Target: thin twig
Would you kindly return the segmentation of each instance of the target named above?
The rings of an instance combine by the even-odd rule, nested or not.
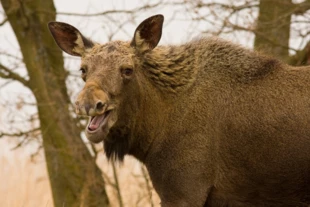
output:
[[[148,173],[143,165],[141,165],[141,167],[142,173],[146,183],[147,189],[148,194],[150,203],[151,205],[151,207],[154,207],[154,203],[152,197],[152,187],[150,183],[151,182],[149,178]]]
[[[119,206],[121,207],[125,206],[123,204],[123,202],[122,198],[119,184],[118,179],[117,173],[115,165],[115,162],[114,161],[110,162],[112,163],[113,170],[113,174],[115,182],[115,186],[117,191],[117,195],[119,203]]]
[[[1,64],[0,65],[0,77],[7,79],[12,79],[18,81],[24,85],[25,86],[29,88],[30,86],[29,87],[29,82],[18,74],[13,72],[12,70]]]
[[[88,13],[83,14],[79,13],[61,12],[57,12],[57,15],[74,16],[91,17],[103,16],[105,15],[118,13],[117,14],[121,13],[128,14],[130,14],[135,13],[139,11],[147,9],[154,8],[158,6],[160,6],[162,1],[160,1],[154,4],[149,4],[141,6],[131,10],[108,10],[103,12],[95,13]],[[51,13],[50,12],[50,11],[43,10],[39,10],[37,12]]]
[[[0,132],[0,138],[5,137],[5,136],[8,137],[20,137],[26,135],[27,135],[36,131],[40,130],[40,128],[34,128],[28,131],[22,131],[14,133],[12,133]]]
[[[3,26],[7,21],[8,23],[8,18],[5,18],[1,23],[0,21],[0,26]]]

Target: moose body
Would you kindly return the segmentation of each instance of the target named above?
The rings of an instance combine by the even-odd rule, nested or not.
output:
[[[122,160],[126,154],[132,155],[145,164],[148,170],[155,189],[161,198],[161,206],[167,207],[238,206],[308,206],[310,202],[310,67],[293,68],[273,58],[265,56],[217,38],[203,38],[178,46],[157,46],[161,36],[163,19],[162,15],[156,15],[145,20],[139,25],[131,42],[114,41],[103,45],[92,42],[86,38],[75,28],[65,23],[51,22],[49,27],[58,45],[67,53],[82,57],[81,70],[85,85],[76,102],[76,110],[78,114],[91,116],[86,131],[89,140],[95,142],[103,142],[107,158]]]

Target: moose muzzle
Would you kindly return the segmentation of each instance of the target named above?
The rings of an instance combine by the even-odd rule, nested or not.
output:
[[[106,112],[109,98],[108,97],[107,93],[106,93],[95,83],[89,82],[91,83],[86,83],[83,89],[78,96],[78,97],[75,103],[76,105],[76,113],[79,115],[93,116],[97,116],[102,114]]]

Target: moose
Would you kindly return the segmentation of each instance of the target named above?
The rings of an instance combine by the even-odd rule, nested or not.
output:
[[[112,41],[105,44],[98,44],[83,36],[79,30],[69,24],[60,22],[50,22],[48,26],[55,41],[63,51],[71,55],[81,57],[81,77],[86,82],[75,103],[77,114],[89,116],[89,121],[85,133],[90,141],[96,143],[103,142],[107,159],[123,161],[125,155],[131,155],[146,165],[155,189],[160,197],[162,207],[243,206],[310,206],[310,67],[293,67],[273,58],[216,37],[204,37],[179,45],[157,46],[161,37],[164,18],[161,14],[146,18],[137,28],[131,41]]]

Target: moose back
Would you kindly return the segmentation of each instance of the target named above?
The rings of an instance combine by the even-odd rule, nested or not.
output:
[[[163,15],[155,15],[143,21],[137,28],[131,41],[112,41],[105,44],[98,44],[86,38],[75,28],[69,24],[58,22],[49,22],[49,28],[56,42],[62,50],[69,54],[81,57],[81,76],[85,84],[76,101],[76,113],[90,117],[86,132],[88,139],[93,142],[104,142],[105,153],[108,159],[122,160],[126,154],[132,155],[145,164],[148,170],[155,189],[158,193],[163,207],[239,206],[308,206],[310,202],[310,67],[293,68],[273,58],[265,56],[218,38],[202,38],[177,46],[157,46],[162,35]]]

